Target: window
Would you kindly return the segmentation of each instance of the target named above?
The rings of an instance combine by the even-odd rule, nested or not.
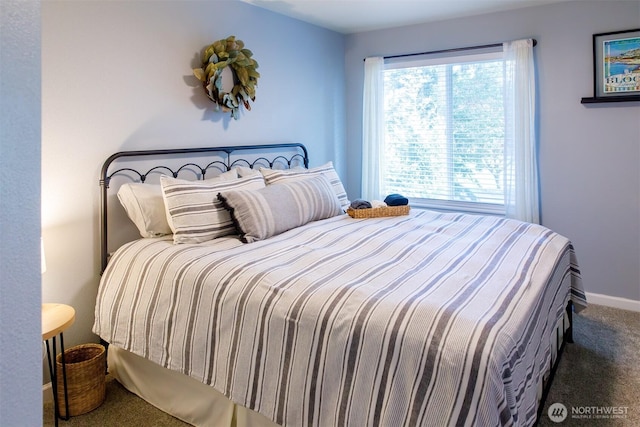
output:
[[[523,221],[539,223],[539,203],[537,153],[535,64],[533,52],[534,39],[523,39],[492,45],[447,50],[423,54],[364,58],[362,129],[362,182],[361,193],[365,198],[376,199],[392,192],[406,193],[413,206],[500,214]],[[469,52],[483,49],[482,54],[434,59],[433,54]],[[399,57],[414,57],[416,55],[430,56],[429,61],[393,62]],[[484,49],[501,46],[503,51],[491,53]]]
[[[384,150],[380,166],[380,189],[382,194],[399,193],[411,198],[412,206],[505,214],[505,194],[504,187],[505,153],[504,62],[501,51],[461,56],[413,60],[386,63],[383,72],[384,108]]]

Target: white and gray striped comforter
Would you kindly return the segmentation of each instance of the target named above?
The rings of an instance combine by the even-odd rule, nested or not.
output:
[[[581,309],[586,303],[573,249],[567,239],[543,227],[500,218],[419,211],[408,216],[357,220],[344,215],[312,223],[258,243],[242,244],[235,238],[224,238],[198,245],[173,245],[170,239],[143,239],[126,245],[114,254],[102,279],[97,299],[94,331],[108,342],[208,384],[240,404],[260,412],[283,426],[357,426],[532,425],[536,416],[538,381],[548,368],[551,355],[549,338],[570,297]]]

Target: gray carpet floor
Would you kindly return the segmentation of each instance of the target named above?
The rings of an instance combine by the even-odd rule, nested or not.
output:
[[[566,347],[538,426],[640,426],[640,313],[614,309],[601,306],[591,305],[575,317],[574,342]],[[126,390],[108,375],[105,402],[92,412],[72,418],[68,421],[60,420],[60,427],[97,426],[154,426],[161,427],[186,426],[188,425],[160,411]],[[548,414],[548,407],[559,402],[566,408],[566,418],[561,422],[553,422]],[[46,403],[43,412],[43,426],[53,426],[53,404]],[[617,415],[606,413],[616,410]],[[586,412],[592,412],[588,419]]]
[[[640,313],[615,309],[595,305],[591,305],[581,313],[575,316],[574,343],[566,346],[542,415],[538,426],[640,426]],[[548,407],[555,403],[561,403],[567,408],[568,416],[564,421],[555,424],[548,416]],[[614,412],[620,413],[608,415],[607,411]]]

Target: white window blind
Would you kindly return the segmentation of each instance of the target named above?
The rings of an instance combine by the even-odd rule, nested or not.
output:
[[[441,58],[403,60],[385,64],[384,77],[384,112],[385,154],[381,164],[381,194],[399,193],[409,197],[415,206],[504,214],[504,151],[505,145],[504,74],[502,51]]]

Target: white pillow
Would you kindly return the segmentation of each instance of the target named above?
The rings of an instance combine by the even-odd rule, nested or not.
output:
[[[263,175],[267,185],[301,179],[322,174],[328,179],[340,203],[341,207],[344,212],[349,207],[350,203],[343,185],[330,160],[329,162],[321,166],[309,169],[299,168],[280,170],[264,168],[260,168],[260,171]]]
[[[226,181],[222,180],[190,181],[179,180],[163,175],[160,180],[167,214],[167,219],[174,235],[174,243],[198,243],[237,233],[229,214],[217,198],[217,194],[224,191],[240,189],[252,190],[266,187],[261,175]]]
[[[233,169],[237,170],[238,176],[243,177],[258,175],[262,176],[261,170],[275,170],[273,171],[285,170],[307,171],[307,169],[302,166],[295,166],[289,169],[275,169],[267,168],[263,166],[257,166],[253,168],[246,166],[235,166]]]
[[[157,184],[133,183],[125,183],[119,189],[117,195],[119,200],[126,212],[128,216],[137,227],[142,237],[155,237],[172,234],[172,230],[168,221],[161,186]],[[237,179],[238,175],[236,170],[232,170],[220,174],[220,175],[200,182],[216,182],[222,180],[228,180]],[[190,182],[185,180],[178,180],[181,181]]]
[[[168,224],[162,192],[160,185],[136,183],[125,183],[119,189],[117,195],[119,200],[126,212],[128,216],[137,227],[142,237],[156,237],[171,234],[172,230]]]
[[[232,170],[236,170],[239,176],[242,177],[254,176],[257,175],[262,176],[261,172],[257,169],[253,169],[247,166],[237,166],[232,169]]]
[[[248,243],[264,239],[317,220],[328,218],[341,214],[341,207],[330,183],[325,175],[321,174],[303,179],[293,180],[267,186],[258,190],[232,190],[219,193],[218,198],[229,211],[240,234],[240,238],[243,242]]]

